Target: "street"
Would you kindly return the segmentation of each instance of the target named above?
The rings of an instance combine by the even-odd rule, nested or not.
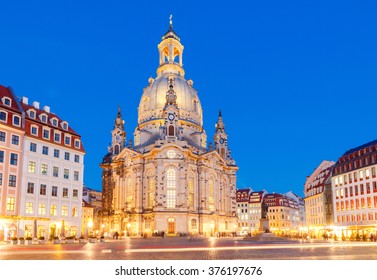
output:
[[[66,244],[8,245],[0,244],[0,260],[7,260],[233,260],[237,259],[264,260],[377,260],[377,242],[353,242],[306,240],[293,239],[270,241],[260,241],[246,240],[239,238],[201,238],[189,239],[182,237],[170,237],[168,238],[125,238],[117,240],[107,240],[103,242],[80,244],[82,243]]]

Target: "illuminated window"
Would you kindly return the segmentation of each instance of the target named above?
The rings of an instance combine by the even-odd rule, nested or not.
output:
[[[370,175],[370,173],[369,169],[366,169],[365,172],[366,179],[368,179]]]
[[[35,173],[36,171],[36,162],[30,161],[28,165],[28,172],[31,173]]]
[[[40,203],[38,209],[38,214],[41,215],[45,215],[46,213],[46,205],[44,203]]]
[[[66,205],[63,205],[61,209],[61,215],[64,216],[68,216],[68,209]]]
[[[359,176],[360,180],[362,180],[364,175],[363,170],[360,170],[359,172]]]
[[[25,213],[28,214],[33,214],[33,203],[31,202],[27,202],[26,204],[26,208]]]
[[[57,205],[52,204],[50,208],[50,215],[53,216],[57,216]]]
[[[167,157],[171,159],[176,157],[176,152],[173,150],[168,150],[167,153]]]
[[[167,171],[167,206],[168,208],[172,208],[176,207],[176,170],[172,168],[169,168]]]
[[[7,197],[7,201],[6,208],[7,211],[14,211],[15,209],[15,198],[13,197]]]

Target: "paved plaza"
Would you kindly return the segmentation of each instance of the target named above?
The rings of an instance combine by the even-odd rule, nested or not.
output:
[[[330,241],[302,240],[293,239],[264,241],[246,240],[239,238],[199,238],[191,239],[180,237],[170,237],[166,238],[125,238],[117,240],[107,240],[103,242],[90,243],[56,244],[16,245],[0,244],[0,260],[128,260],[229,260],[242,259],[267,260],[377,260],[377,242],[352,242]]]

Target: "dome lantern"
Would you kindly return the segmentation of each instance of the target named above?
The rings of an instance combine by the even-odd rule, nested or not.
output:
[[[170,16],[170,22],[169,29],[162,37],[162,41],[158,46],[160,62],[159,60],[159,66],[157,70],[157,75],[161,75],[163,73],[174,73],[182,76],[183,78],[185,72],[183,71],[182,55],[184,47],[180,42],[180,39],[173,29],[172,22],[172,16]]]

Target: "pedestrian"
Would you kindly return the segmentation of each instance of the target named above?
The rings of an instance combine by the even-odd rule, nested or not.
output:
[[[164,238],[164,234],[165,234],[163,230],[161,234],[162,238]]]

